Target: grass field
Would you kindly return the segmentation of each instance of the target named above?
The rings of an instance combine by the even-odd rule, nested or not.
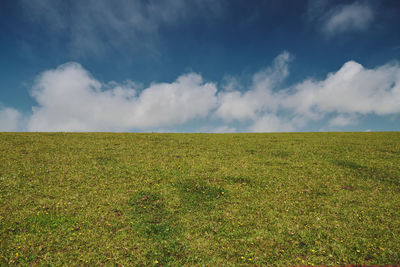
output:
[[[299,133],[277,134],[145,134],[73,133],[0,133],[0,265],[14,264],[33,265],[171,265],[252,265],[256,264],[277,265],[400,264],[400,132],[394,133]]]

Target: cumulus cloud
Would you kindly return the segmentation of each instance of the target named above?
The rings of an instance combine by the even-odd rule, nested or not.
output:
[[[325,80],[319,81],[308,79],[293,87],[294,91],[287,94],[282,103],[283,107],[294,110],[295,114],[302,114],[311,118],[320,118],[320,116],[331,112],[353,114],[368,114],[387,115],[400,113],[400,66],[397,64],[388,64],[372,69],[367,69],[357,62],[349,61],[344,64],[336,73],[330,73]]]
[[[334,127],[341,127],[351,125],[356,123],[357,122],[356,117],[357,116],[347,115],[342,114],[335,117],[329,121],[329,126]]]
[[[227,80],[233,87],[222,83],[221,88],[217,89],[217,83],[204,81],[200,74],[189,73],[180,76],[172,83],[153,83],[145,88],[132,81],[103,83],[97,80],[78,63],[68,63],[44,72],[38,76],[31,92],[32,96],[37,102],[25,128],[30,131],[150,131],[160,129],[171,131],[178,126],[183,129],[197,129],[208,132],[241,132],[245,131],[260,132],[299,131],[316,120],[326,128],[351,126],[357,124],[358,120],[368,115],[391,116],[400,114],[400,66],[396,62],[369,69],[354,61],[348,61],[338,70],[319,80],[309,78],[288,87],[283,86],[285,80],[289,75],[289,64],[293,58],[287,51],[278,55],[271,66],[254,74],[247,89],[238,79],[231,77]],[[24,117],[17,110],[10,108],[0,108],[0,120],[3,130],[23,129],[20,122]]]
[[[23,121],[23,115],[17,110],[13,108],[0,106],[0,131],[7,132],[13,132],[22,130],[21,125],[22,127]]]
[[[107,84],[102,84],[94,78],[80,65],[76,63],[67,63],[54,70],[47,71],[40,75],[33,88],[32,95],[39,105],[33,108],[33,114],[28,125],[28,130],[33,131],[125,131],[133,129],[148,129],[185,123],[190,120],[207,116],[210,111],[216,104],[216,86],[212,83],[204,83],[200,75],[193,73],[182,75],[174,83],[154,83],[140,92],[134,87],[135,83],[130,82],[120,85],[115,83]]]
[[[335,118],[331,119],[328,125],[332,127],[341,127],[356,124],[358,116],[371,114],[380,115],[400,114],[400,66],[396,64],[386,64],[373,69],[367,69],[357,62],[348,61],[336,72],[328,74],[326,78],[322,80],[307,79],[288,88],[281,88],[282,82],[289,74],[288,67],[291,56],[286,51],[277,57],[272,67],[255,74],[250,89],[244,92],[233,90],[218,93],[218,107],[214,114],[228,123],[235,121],[245,121],[250,122],[249,131],[291,131],[301,128],[311,121],[323,120],[328,114],[337,114]]]
[[[218,93],[218,107],[215,113],[218,117],[229,122],[235,120],[255,120],[259,115],[269,111],[276,111],[278,102],[276,102],[277,94],[273,92],[289,74],[288,67],[291,57],[289,53],[285,51],[275,59],[272,67],[257,73],[253,76],[252,84],[249,90],[242,92],[238,90],[231,90],[224,92]]]
[[[285,121],[285,119],[279,118],[277,115],[273,114],[267,114],[263,115],[254,122],[248,129],[251,132],[289,132],[294,130],[294,128],[291,122]]]

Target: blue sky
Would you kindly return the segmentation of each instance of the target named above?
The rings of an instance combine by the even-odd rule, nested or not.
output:
[[[292,131],[400,131],[400,2],[395,0],[371,1],[340,1],[316,0],[302,1],[176,0],[165,1],[135,0],[2,0],[0,6],[0,131],[74,131],[191,132],[269,132]]]

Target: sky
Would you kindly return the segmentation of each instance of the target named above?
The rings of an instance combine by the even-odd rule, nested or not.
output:
[[[303,0],[264,1],[218,0],[84,0],[0,0],[0,131],[64,131],[161,132],[279,132],[358,131],[400,131],[400,0],[367,1]]]

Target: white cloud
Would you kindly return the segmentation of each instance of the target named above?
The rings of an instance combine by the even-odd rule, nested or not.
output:
[[[243,87],[237,78],[234,76],[225,75],[222,82],[221,87],[223,91],[227,91],[227,92],[231,91],[235,91],[242,90],[243,88]]]
[[[291,123],[286,121],[283,119],[274,114],[265,114],[256,120],[253,125],[252,125],[247,129],[251,132],[289,132],[294,130],[294,129]]]
[[[367,69],[357,62],[351,61],[345,63],[337,72],[328,74],[326,79],[320,80],[307,79],[286,89],[281,87],[282,81],[289,75],[288,66],[290,55],[285,52],[277,57],[273,67],[255,74],[249,90],[244,92],[234,90],[218,93],[219,105],[214,114],[228,123],[237,120],[251,123],[249,131],[290,131],[298,129],[304,126],[311,120],[323,120],[327,114],[337,114],[337,117],[328,122],[329,127],[341,127],[356,124],[359,116],[368,114],[387,115],[400,113],[400,66],[396,64],[388,64],[372,69]]]
[[[329,126],[334,127],[341,127],[351,125],[357,123],[356,116],[354,116],[341,114],[335,117],[329,121]]]
[[[243,92],[236,90],[232,90],[225,92],[218,93],[218,107],[215,114],[220,118],[228,122],[235,120],[243,121],[246,120],[255,120],[259,115],[269,111],[276,111],[278,103],[276,101],[277,96],[273,91],[289,74],[288,67],[291,57],[289,53],[285,51],[276,58],[272,67],[257,73],[253,76],[252,85],[248,91]]]
[[[400,66],[396,64],[388,64],[372,69],[366,69],[360,64],[353,61],[349,61],[343,65],[341,69],[335,73],[330,73],[325,80],[319,81],[314,81],[310,79],[294,86],[294,92],[287,95],[282,103],[284,108],[292,109],[297,114],[302,114],[314,119],[318,119],[323,115],[330,112],[353,114],[368,114],[387,115],[400,113]]]
[[[159,129],[172,130],[174,126],[217,132],[248,131],[264,132],[293,131],[301,130],[313,121],[325,124],[324,128],[349,126],[356,124],[363,116],[374,115],[400,115],[400,66],[396,63],[387,64],[369,69],[354,61],[348,61],[337,71],[328,74],[325,79],[317,80],[308,78],[287,88],[282,86],[284,80],[289,74],[288,66],[292,57],[286,52],[282,52],[274,61],[272,66],[254,74],[247,91],[243,91],[244,86],[234,77],[228,80],[235,84],[226,90],[217,90],[216,83],[204,82],[200,74],[190,73],[179,76],[173,83],[154,83],[145,88],[132,81],[121,83],[112,82],[102,83],[97,80],[78,63],[67,63],[55,69],[43,72],[37,79],[32,90],[32,95],[38,104],[34,109],[26,128],[31,131],[153,131]],[[6,130],[23,129],[18,121],[23,121],[23,117],[18,111],[8,108],[1,108],[0,121]]]
[[[212,83],[204,83],[200,75],[192,73],[180,76],[174,83],[155,83],[138,93],[132,82],[122,85],[114,83],[104,85],[95,79],[77,63],[67,63],[54,70],[47,71],[40,75],[33,88],[32,95],[40,105],[33,108],[33,114],[28,125],[29,131],[127,131],[131,129],[148,129],[185,123],[190,120],[207,116],[216,104],[216,86]]]
[[[236,132],[236,129],[233,127],[225,126],[222,126],[215,128],[209,132],[218,133],[232,133]]]
[[[0,131],[7,132],[13,132],[23,130],[21,129],[21,125],[23,122],[23,117],[21,113],[17,110],[9,107],[4,107],[0,106]]]
[[[208,125],[201,127],[196,130],[195,132],[206,133],[233,133],[237,132],[237,130],[236,128],[225,125],[217,126],[211,126]]]
[[[324,22],[322,30],[329,36],[339,33],[345,32],[358,31],[363,31],[367,29],[371,24],[373,20],[374,16],[373,12],[370,6],[365,3],[360,3],[356,2],[351,4],[341,6],[332,10],[328,15]]]

